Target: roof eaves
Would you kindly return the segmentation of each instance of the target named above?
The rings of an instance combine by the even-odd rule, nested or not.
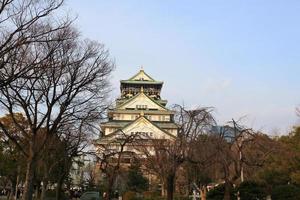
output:
[[[122,80],[119,82],[124,83],[128,83],[143,84],[154,84],[161,85],[165,82],[161,81],[148,81],[142,80],[144,81],[136,80]]]
[[[137,93],[136,95],[130,98],[116,107],[117,108],[123,107],[122,106],[127,104],[127,103],[131,101],[141,94],[142,93]]]
[[[174,138],[174,139],[177,137],[173,135],[161,128],[157,125],[151,121],[146,118],[147,117],[141,116],[140,117],[133,121],[131,122],[133,123],[129,123],[125,126],[121,128],[123,129],[118,129],[115,131],[111,133],[104,136],[105,137],[110,137],[114,135],[119,131],[123,131],[121,130],[124,129],[134,123],[142,118],[144,119],[153,125],[157,128],[165,133],[170,136]]]
[[[175,138],[177,137],[173,135],[161,128],[154,123],[148,119],[144,117],[143,118],[145,119],[153,125],[165,133],[174,138]]]
[[[164,109],[168,111],[171,111],[169,109],[157,102],[149,96],[147,95],[148,94],[142,93],[146,96],[153,102]]]
[[[144,73],[150,80],[155,81],[152,77],[147,74],[144,70],[140,70],[140,71],[130,78],[127,80],[132,80],[141,73]]]

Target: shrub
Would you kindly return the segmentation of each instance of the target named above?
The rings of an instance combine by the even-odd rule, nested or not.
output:
[[[141,172],[141,167],[139,163],[137,162],[135,163],[134,163],[129,167],[127,185],[129,190],[137,192],[141,192],[147,190],[148,188],[149,183],[147,178],[144,177],[142,171]]]
[[[240,194],[240,198],[243,200],[251,200],[262,199],[266,198],[267,194],[265,190],[265,188],[263,184],[260,184],[256,182],[252,181],[246,181],[242,183],[241,183],[239,187],[238,186],[238,190]]]
[[[221,184],[216,187],[210,190],[207,194],[207,200],[223,200],[224,198],[225,189],[225,185],[223,184]],[[232,188],[231,193],[231,198],[232,200],[236,200],[236,197],[234,193],[234,191]]]
[[[284,200],[282,199],[291,200],[299,200],[300,198],[300,188],[293,185],[280,185],[282,186],[278,186],[273,189],[272,192],[271,196],[272,200]]]

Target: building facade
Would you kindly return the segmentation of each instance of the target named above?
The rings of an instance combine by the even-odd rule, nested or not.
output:
[[[168,101],[161,99],[161,90],[163,85],[163,81],[156,81],[145,72],[142,68],[137,74],[127,80],[120,80],[120,89],[121,95],[116,100],[114,108],[108,110],[108,121],[101,124],[102,135],[97,144],[107,144],[118,136],[123,135],[123,138],[132,135],[138,135],[140,139],[174,139],[177,137],[178,127],[174,122],[174,112],[170,110],[166,107]],[[128,144],[125,150],[129,150]]]

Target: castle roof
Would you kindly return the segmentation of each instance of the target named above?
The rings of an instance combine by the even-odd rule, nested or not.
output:
[[[157,81],[155,80],[142,69],[139,72],[127,80],[123,80],[119,81],[122,83],[137,84],[157,84],[159,85],[164,83],[161,81]]]
[[[162,134],[166,134],[168,136],[172,138],[176,138],[177,137],[173,135],[168,132],[158,125],[159,124],[154,123],[146,118],[147,117],[141,116],[140,117],[133,121],[131,121],[123,126],[124,127],[119,128],[115,131],[109,134],[104,136],[105,137],[109,137],[107,138],[114,136],[117,132],[122,131],[126,132],[130,132],[131,128],[133,131],[132,127],[137,126],[139,125],[137,124],[143,122],[141,123],[147,124],[148,128],[161,131]],[[147,130],[145,127],[146,127],[145,125],[144,129]],[[176,128],[179,128],[176,126],[175,124]],[[158,131],[154,131],[154,133],[156,132]]]
[[[142,91],[141,92],[137,94],[131,98],[121,104],[117,106],[117,109],[120,109],[125,107],[125,105],[127,105],[131,103],[131,102],[134,103],[134,100],[139,101],[139,99],[147,100],[151,103],[157,105],[160,110],[168,110],[167,108],[156,101],[152,98],[150,97]]]

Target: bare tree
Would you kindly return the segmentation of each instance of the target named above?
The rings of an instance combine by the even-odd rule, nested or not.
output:
[[[212,108],[201,108],[192,110],[188,110],[183,107],[179,105],[175,105],[174,109],[176,112],[175,117],[175,121],[179,127],[178,132],[176,139],[172,140],[162,140],[154,139],[147,141],[151,143],[142,150],[147,157],[145,165],[153,172],[157,174],[160,178],[167,191],[167,200],[173,200],[175,185],[176,173],[183,163],[193,161],[193,153],[194,149],[192,144],[201,136],[207,133],[210,127],[215,123],[213,118],[211,114]],[[140,147],[144,147],[141,144]]]
[[[252,169],[257,169],[262,166],[264,162],[267,158],[269,154],[275,150],[275,146],[273,141],[267,136],[244,126],[243,126],[234,120],[232,120],[228,126],[219,127],[219,131],[212,134],[215,139],[215,147],[216,155],[214,160],[216,164],[222,173],[222,179],[225,183],[225,187],[224,200],[230,200],[230,195],[232,188],[233,184],[238,184],[244,181],[245,177],[245,171],[255,171]]]
[[[61,200],[62,188],[66,179],[70,173],[72,166],[73,162],[75,162],[77,157],[83,156],[86,152],[86,148],[90,143],[90,131],[85,129],[84,127],[72,127],[69,125],[67,130],[64,130],[64,133],[54,134],[49,137],[47,142],[42,150],[41,157],[38,162],[40,167],[41,179],[35,184],[39,185],[42,181],[42,188],[41,199],[43,200],[45,197],[45,192],[49,181],[57,184],[56,191],[56,199]],[[47,137],[46,133],[43,137]],[[44,138],[40,140],[44,142]]]
[[[85,180],[89,188],[93,188],[96,184],[97,176],[96,170],[96,166],[93,162],[89,162],[91,163],[88,163],[86,167],[84,168]]]
[[[31,70],[24,74],[30,76],[34,74],[30,79],[26,78],[19,78],[0,88],[0,105],[7,111],[14,121],[17,127],[21,129],[24,138],[28,139],[28,149],[23,146],[6,132],[7,128],[0,122],[0,127],[7,136],[17,145],[27,158],[27,166],[25,186],[24,199],[32,199],[32,186],[34,169],[37,161],[41,156],[43,152],[42,150],[51,135],[56,134],[60,137],[67,137],[70,127],[82,126],[83,121],[86,126],[90,127],[94,125],[95,120],[99,120],[103,111],[106,107],[105,101],[108,90],[108,78],[113,68],[113,64],[109,58],[108,52],[102,44],[86,40],[82,41],[75,30],[69,27],[58,31],[48,33],[44,38],[44,42],[40,43],[32,43],[29,48],[25,48],[22,60],[25,66],[36,60],[40,61]],[[29,129],[23,130],[15,118],[14,112],[22,112],[29,124]],[[37,136],[41,134],[41,130],[45,131],[46,137],[37,144]]]
[[[216,143],[215,137],[209,134],[210,133],[205,133],[190,143],[190,147],[192,151],[189,157],[189,161],[184,166],[186,173],[187,183],[189,187],[188,190],[189,193],[192,189],[198,191],[201,195],[201,200],[205,200],[207,192],[207,185],[212,181],[216,174],[215,165],[214,167],[215,161],[216,151],[215,146],[216,148],[215,141]]]
[[[107,189],[105,197],[104,196],[105,200],[109,200],[112,199],[113,189],[116,179],[120,174],[123,165],[127,163],[125,159],[130,159],[132,156],[132,149],[128,149],[133,146],[134,141],[140,137],[136,134],[132,134],[128,135],[121,131],[119,131],[113,136],[100,138],[100,141],[95,144],[97,147],[97,153],[96,153],[100,168],[101,172],[106,176],[107,182]]]
[[[24,62],[23,57],[26,49],[31,47],[31,44],[47,42],[47,37],[50,33],[58,31],[70,26],[71,22],[68,18],[61,18],[59,19],[54,15],[56,10],[62,6],[64,0],[2,0],[0,3],[0,88],[20,77],[25,77],[29,78],[35,75],[31,69],[38,67],[37,66],[43,59],[40,57],[31,60],[31,62]]]

